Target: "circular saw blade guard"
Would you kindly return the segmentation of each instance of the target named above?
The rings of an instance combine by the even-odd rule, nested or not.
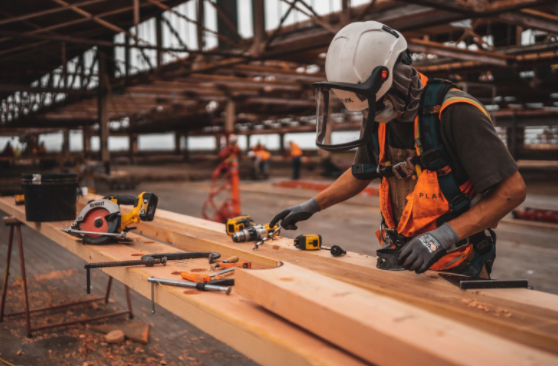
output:
[[[120,207],[115,203],[109,200],[96,200],[88,203],[82,210],[72,225],[72,229],[93,232],[99,232],[99,235],[89,234],[80,234],[85,243],[94,244],[101,244],[112,239],[110,236],[104,236],[103,233],[117,233],[120,215],[113,215],[113,218],[109,221],[107,220],[107,216],[113,214],[120,214]]]

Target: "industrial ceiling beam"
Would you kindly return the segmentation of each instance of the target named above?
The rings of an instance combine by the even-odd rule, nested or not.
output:
[[[202,21],[201,23],[188,17],[183,14],[176,11],[172,8],[167,5],[163,4],[160,0],[146,0],[151,4],[155,5],[161,9],[172,13],[182,19],[197,26],[199,28],[201,28],[203,32],[211,33],[220,39],[233,45],[240,47],[239,43],[232,40],[215,31],[205,28]],[[198,47],[200,50],[204,47]],[[204,0],[199,0],[202,1]]]
[[[545,13],[530,9],[524,9],[518,12],[511,12],[500,14],[498,15],[497,19],[506,23],[520,26],[527,28],[541,30],[553,34],[558,34],[558,16]]]
[[[63,7],[58,7],[45,10],[12,17],[5,19],[0,20],[0,25],[3,25],[15,22],[17,22],[34,18],[51,14],[63,11],[69,10],[73,6],[78,6],[78,7],[90,5],[102,2],[109,1],[107,0],[85,0],[87,1],[76,2],[78,3],[69,4]]]
[[[144,45],[132,44],[126,45],[126,43],[116,43],[108,41],[85,38],[80,37],[57,35],[31,34],[0,30],[0,35],[7,36],[13,38],[24,38],[39,39],[79,44],[85,44],[95,46],[120,47],[128,47],[130,48],[155,50],[159,49],[156,45]],[[208,51],[192,50],[187,48],[171,47],[162,47],[159,48],[164,52],[182,52],[196,54],[202,54],[216,56],[220,56],[249,57],[238,53],[218,51]]]
[[[410,39],[408,42],[410,52],[419,53],[431,54],[460,60],[480,62],[486,64],[490,64],[504,67],[508,66],[510,62],[515,61],[515,57],[511,55],[500,54],[498,53],[480,50],[476,51],[449,46],[440,43],[416,39]]]

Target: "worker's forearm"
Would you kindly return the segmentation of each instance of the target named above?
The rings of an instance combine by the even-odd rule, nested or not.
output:
[[[357,179],[353,176],[350,168],[344,173],[329,187],[315,196],[321,210],[323,210],[331,206],[344,201],[356,195],[366,188],[371,181],[366,181]]]
[[[516,172],[501,182],[485,197],[468,211],[464,214],[449,222],[451,226],[458,235],[460,240],[487,229],[493,226],[512,210],[524,201],[526,192],[524,182],[519,172]]]

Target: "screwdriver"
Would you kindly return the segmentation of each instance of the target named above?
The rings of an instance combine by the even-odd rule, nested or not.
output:
[[[234,271],[235,267],[232,267],[219,272],[213,273],[208,275],[200,274],[194,274],[186,272],[181,272],[181,277],[187,280],[197,283],[204,283],[213,280],[213,277],[224,274],[229,272]]]

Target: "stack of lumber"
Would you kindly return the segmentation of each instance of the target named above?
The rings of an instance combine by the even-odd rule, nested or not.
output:
[[[252,250],[253,243],[234,244],[225,233],[223,225],[158,209],[155,221],[138,223],[137,234],[131,234],[134,243],[97,246],[83,245],[79,239],[59,231],[70,222],[36,224],[25,222],[24,206],[16,206],[13,197],[0,198],[0,210],[7,212],[88,262],[134,259],[133,255],[178,251],[217,251],[224,257],[235,255],[245,261],[251,261],[256,269],[235,271],[236,285],[231,296],[215,293],[186,291],[182,288],[156,286],[155,302],[263,365],[362,365],[371,363],[381,365],[427,364],[442,365],[558,365],[558,296],[525,289],[510,289],[463,291],[430,272],[420,275],[409,272],[392,272],[375,269],[375,257],[348,252],[346,256],[334,258],[326,251],[307,252],[295,249],[291,240],[281,238],[264,244],[256,251]],[[146,297],[150,297],[149,276],[177,279],[176,273],[186,270],[209,270],[207,260],[198,259],[170,263],[166,266],[102,269],[107,273]],[[99,197],[88,196],[80,201],[79,209],[89,200]]]

